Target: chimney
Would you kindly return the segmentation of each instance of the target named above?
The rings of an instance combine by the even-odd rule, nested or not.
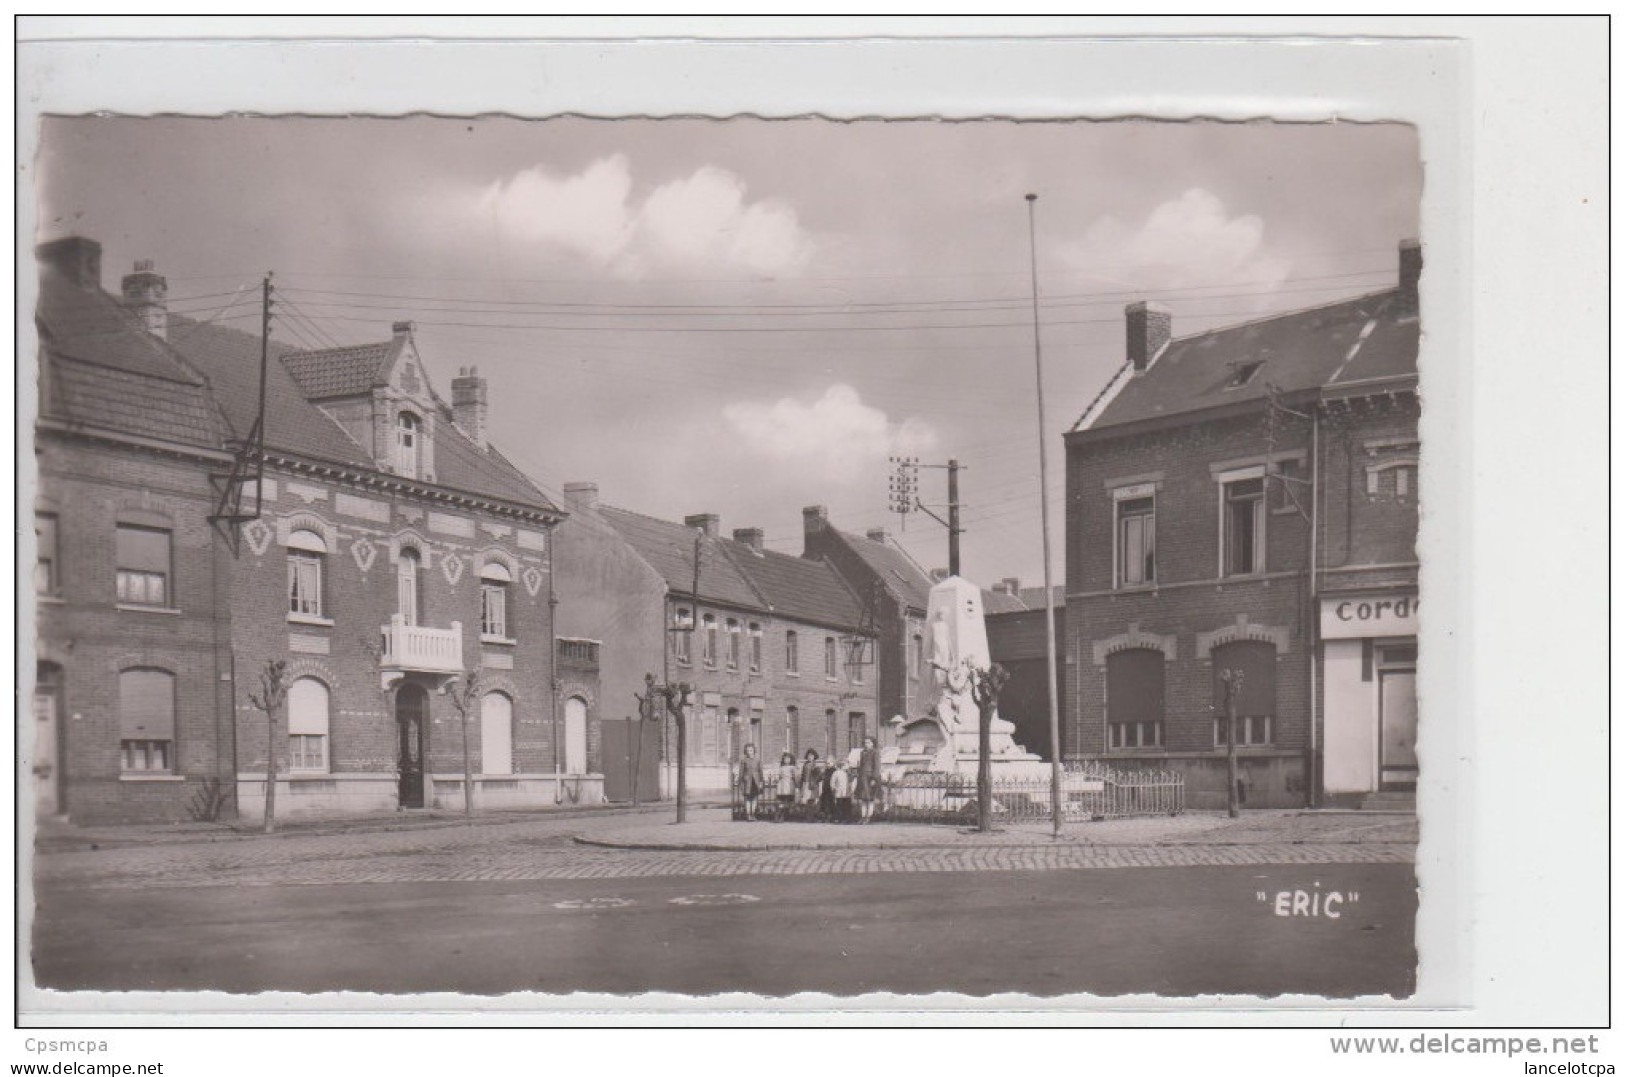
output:
[[[411,321],[395,321],[392,326],[392,332],[395,337],[411,337],[415,331],[415,323]]]
[[[939,583],[949,579],[949,572],[947,568],[933,568],[929,574],[933,583]]]
[[[54,268],[82,289],[95,291],[101,288],[101,245],[96,241],[85,237],[71,236],[40,244],[36,248],[36,255],[39,260]]]
[[[804,534],[811,535],[827,530],[829,524],[826,506],[821,505],[805,506],[802,511],[804,526]]]
[[[122,278],[122,290],[125,306],[139,317],[149,332],[161,339],[167,339],[168,312],[167,307],[167,280],[154,271],[154,263],[150,260],[139,260],[134,263],[134,271]]]
[[[1171,339],[1171,311],[1160,304],[1145,302],[1136,302],[1125,307],[1127,358],[1132,362],[1137,373],[1147,370]]]
[[[1399,316],[1402,321],[1419,318],[1419,283],[1423,267],[1422,245],[1418,239],[1405,239],[1399,243],[1399,280],[1398,284]]]
[[[1006,577],[1001,580],[996,590],[1007,595],[1015,596],[1019,594],[1020,588],[1020,582],[1018,577]]]
[[[684,521],[685,526],[700,530],[709,537],[716,538],[720,532],[720,515],[713,513],[685,516]]]
[[[599,495],[598,484],[590,482],[569,482],[564,485],[563,492],[566,503],[569,507],[579,509],[590,509],[597,507]]]
[[[749,546],[757,553],[763,552],[764,540],[764,530],[759,528],[734,529],[732,534],[735,541]]]
[[[486,379],[479,375],[477,367],[461,368],[458,375],[451,383],[454,422],[481,450],[487,446],[486,435],[488,412]],[[412,323],[397,323],[409,326]]]
[[[871,541],[881,543],[887,542],[887,531],[883,528],[875,528],[867,531],[865,536]]]

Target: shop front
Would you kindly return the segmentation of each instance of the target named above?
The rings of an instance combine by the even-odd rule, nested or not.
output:
[[[1357,803],[1371,794],[1415,791],[1418,774],[1417,740],[1418,720],[1416,680],[1418,597],[1415,592],[1388,591],[1322,595],[1319,615],[1323,673],[1324,755],[1323,786],[1327,803]]]

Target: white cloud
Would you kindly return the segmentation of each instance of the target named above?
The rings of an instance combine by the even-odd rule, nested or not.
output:
[[[821,474],[823,481],[840,485],[886,473],[888,455],[926,455],[935,449],[938,440],[934,428],[916,417],[893,422],[884,411],[864,403],[856,389],[844,384],[835,384],[816,400],[805,402],[788,397],[769,402],[737,402],[726,406],[722,414],[735,436],[744,443],[739,448],[748,456],[754,454],[773,465],[793,465],[803,476]]]
[[[1061,246],[1061,256],[1079,270],[1104,280],[1135,288],[1179,288],[1233,283],[1269,287],[1283,280],[1292,266],[1289,260],[1271,252],[1266,243],[1264,221],[1255,215],[1230,216],[1219,197],[1201,188],[1192,188],[1176,199],[1157,205],[1137,228],[1109,215],[1096,221],[1079,241]]]
[[[801,225],[793,207],[774,199],[750,200],[745,182],[733,173],[709,165],[657,187],[640,200],[634,198],[631,167],[626,155],[617,154],[593,162],[576,175],[561,175],[539,165],[485,188],[476,199],[476,213],[501,235],[582,256],[600,270],[631,279],[661,272],[743,272],[760,277],[792,273],[811,259],[816,243]]]

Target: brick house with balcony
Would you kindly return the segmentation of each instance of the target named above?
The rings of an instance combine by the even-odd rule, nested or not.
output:
[[[829,564],[765,550],[761,531],[742,528],[723,538],[718,516],[703,513],[675,523],[600,503],[595,484],[571,483],[565,489],[572,522],[561,530],[561,604],[591,615],[591,621],[572,623],[603,641],[604,690],[616,701],[614,713],[634,713],[646,672],[667,683],[691,685],[685,767],[690,792],[721,793],[730,787],[732,768],[746,743],[754,744],[769,765],[784,751],[844,754],[878,731],[880,718],[873,665],[874,633],[865,625],[864,604]],[[676,730],[662,717],[661,785],[668,796],[675,788]],[[578,590],[598,591],[597,607],[576,602]]]
[[[181,820],[205,784],[232,785],[230,560],[207,523],[216,501],[209,476],[231,462],[223,448],[224,422],[202,377],[130,307],[101,289],[101,246],[85,238],[71,237],[39,246],[39,402],[35,442],[39,484],[34,506],[35,598],[32,728],[20,730],[19,745],[31,765],[35,818],[65,815],[84,822]],[[126,294],[149,295],[162,281],[140,266],[125,282]]]
[[[260,338],[167,312],[165,280],[144,264],[124,280],[122,302],[100,290],[98,244],[78,237],[42,247],[42,404],[38,435],[42,479],[36,527],[40,604],[39,723],[60,729],[54,781],[37,795],[44,809],[52,795],[82,820],[184,819],[204,779],[219,781],[243,814],[262,810],[269,750],[275,753],[279,814],[461,804],[463,721],[448,690],[479,672],[468,737],[477,804],[493,807],[599,800],[597,648],[592,640],[555,641],[550,534],[565,514],[487,442],[487,386],[472,368],[453,380],[450,406],[433,391],[407,322],[380,343],[312,352],[273,347],[266,380],[264,469],[256,517],[238,525],[235,547],[208,524],[234,447],[252,427],[259,407]],[[275,745],[248,697],[268,659],[285,660],[290,690]]]
[[[1220,671],[1239,670],[1237,750],[1246,805],[1360,804],[1413,791],[1418,772],[1416,692],[1418,392],[1420,247],[1409,242],[1400,248],[1398,288],[1182,338],[1173,337],[1171,312],[1144,302],[1127,308],[1127,359],[1065,438],[1067,469],[1067,564],[1064,751],[1069,756],[1183,770],[1193,807],[1223,805],[1228,732]]]

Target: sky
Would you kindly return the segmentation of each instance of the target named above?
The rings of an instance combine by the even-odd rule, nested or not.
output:
[[[274,338],[300,348],[385,340],[396,320],[414,320],[419,349],[443,399],[459,368],[476,365],[490,382],[490,439],[549,493],[572,481],[597,482],[603,501],[663,518],[718,512],[724,529],[762,527],[770,548],[800,554],[802,507],[821,504],[844,531],[886,528],[926,569],[947,564],[946,530],[924,513],[890,511],[891,456],[962,465],[963,575],[985,586],[1010,576],[1032,586],[1043,581],[1032,269],[1036,265],[1055,582],[1062,581],[1062,437],[1123,359],[1123,305],[1144,298],[1169,306],[1176,336],[1393,286],[1399,240],[1417,236],[1423,171],[1415,129],[1402,124],[1262,123],[433,118],[142,118],[94,116],[46,119],[36,171],[41,241],[78,233],[103,243],[105,288],[146,258],[168,279],[172,310],[257,333],[259,280],[272,271],[279,302]],[[919,499],[941,516],[946,500],[944,470],[920,471]]]

